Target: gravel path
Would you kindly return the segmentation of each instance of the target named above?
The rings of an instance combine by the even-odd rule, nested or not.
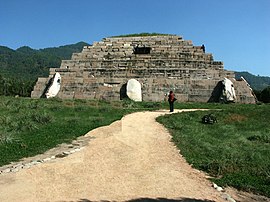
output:
[[[102,127],[89,132],[85,137],[90,137],[88,145],[79,151],[62,158],[56,158],[20,171],[15,173],[11,172],[0,175],[0,201],[11,202],[22,201],[26,202],[47,201],[79,201],[83,202],[92,201],[143,201],[142,198],[147,198],[151,201],[186,201],[206,202],[213,201],[220,202],[225,200],[221,197],[222,193],[215,190],[207,179],[204,173],[194,169],[186,162],[177,149],[170,140],[171,137],[164,127],[155,121],[155,117],[169,113],[165,111],[158,111],[156,112],[140,112],[131,114],[126,116],[121,120],[115,122],[108,126]]]

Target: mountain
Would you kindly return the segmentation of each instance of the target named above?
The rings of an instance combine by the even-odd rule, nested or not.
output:
[[[70,45],[66,45],[58,47],[50,48],[40,49],[42,52],[58,56],[59,57],[65,59],[70,59],[72,55],[72,53],[76,53],[81,52],[84,46],[89,46],[89,44],[84,42],[80,42],[75,44]]]
[[[235,78],[238,79],[242,76],[243,77],[245,78],[250,85],[253,90],[260,91],[264,89],[269,86],[270,86],[270,77],[264,76],[256,76],[248,72],[235,72]]]
[[[20,78],[34,80],[38,78],[43,76],[47,77],[49,73],[49,68],[54,67],[59,67],[62,60],[71,58],[72,53],[81,52],[83,47],[83,46],[90,45],[84,42],[79,42],[79,43],[57,47],[52,48],[48,48],[36,50],[26,46],[21,47],[16,50],[14,50],[4,46],[0,46],[0,74],[4,77]]]

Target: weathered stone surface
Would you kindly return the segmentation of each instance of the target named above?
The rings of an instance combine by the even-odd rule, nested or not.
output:
[[[223,199],[230,202],[236,202],[229,194],[225,193],[222,195],[222,197]]]
[[[56,72],[53,77],[52,79],[52,83],[47,92],[46,93],[46,98],[51,98],[56,96],[60,90],[61,81],[61,77],[59,73],[57,72]]]
[[[136,101],[142,101],[141,84],[135,79],[130,79],[129,81],[128,79],[127,86],[127,94],[130,99]]]
[[[185,41],[182,37],[170,35],[168,36],[126,37],[110,38],[106,38],[99,42],[95,42],[92,46],[85,46],[81,53],[73,53],[71,60],[63,60],[61,64],[60,68],[50,68],[50,79],[57,72],[60,74],[62,79],[61,88],[57,96],[61,98],[98,99],[119,100],[124,85],[131,79],[136,79],[142,86],[142,96],[144,101],[162,101],[165,95],[168,91],[173,90],[180,101],[189,101],[206,102],[210,99],[217,84],[225,78],[232,80],[235,76],[233,71],[224,70],[222,61],[214,61],[212,54],[204,52],[200,46],[194,46],[191,41]],[[255,99],[251,93],[249,87],[242,81],[233,81],[237,99],[236,102],[249,103],[254,103]],[[40,77],[31,95],[34,99],[41,96],[49,79]],[[201,85],[193,85],[192,82],[197,82]],[[150,49],[150,52],[144,51],[144,48]],[[140,51],[137,54],[135,49]]]
[[[226,100],[227,101],[235,101],[236,99],[235,91],[234,89],[233,82],[230,80],[226,78],[224,78],[224,80],[222,82],[225,88],[224,87],[224,92]]]

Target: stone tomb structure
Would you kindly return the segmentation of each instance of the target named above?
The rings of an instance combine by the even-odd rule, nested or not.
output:
[[[94,42],[93,45],[84,47],[81,53],[73,53],[71,60],[63,60],[61,64],[60,68],[50,68],[50,74],[48,78],[39,78],[31,95],[32,98],[39,98],[46,93],[45,90],[50,80],[57,71],[61,76],[61,87],[57,97],[65,99],[96,99],[119,100],[127,97],[126,91],[127,83],[130,79],[136,79],[141,85],[142,100],[147,101],[163,101],[170,90],[173,90],[179,102],[199,102],[218,101],[221,93],[219,86],[224,77],[228,78],[233,82],[237,98],[235,102],[246,103],[255,103],[255,99],[250,88],[245,81],[236,81],[234,72],[225,70],[224,71],[223,62],[214,61],[212,53],[205,53],[203,46],[194,46],[191,41],[184,40],[181,36],[169,35],[164,36],[124,37],[119,37],[105,38],[99,42]]]

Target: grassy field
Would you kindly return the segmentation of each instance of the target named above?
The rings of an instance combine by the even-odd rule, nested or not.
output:
[[[43,99],[33,100],[35,99],[23,98],[1,97],[0,98],[0,166],[5,165],[11,162],[15,162],[24,157],[32,156],[43,153],[47,150],[65,142],[68,143],[80,136],[85,134],[89,131],[100,126],[108,125],[114,121],[122,118],[126,114],[140,110],[151,110],[156,109],[160,104],[150,103],[137,103],[129,101],[117,102],[95,101],[77,100]]]
[[[213,177],[212,180],[221,186],[231,186],[239,189],[264,195],[270,197],[270,105],[244,105],[232,104],[230,105],[219,105],[220,111],[216,110],[212,110],[208,112],[202,111],[175,114],[159,117],[157,120],[168,128],[173,136],[173,140],[180,150],[185,159],[196,168],[207,172]],[[218,122],[214,124],[205,124],[201,123],[201,118],[208,113],[213,113],[216,117]],[[215,104],[212,108],[216,108]]]
[[[221,186],[232,186],[242,190],[255,192],[270,197],[270,105],[246,105],[230,104],[230,105],[207,103],[176,103],[175,108],[183,109],[194,108],[198,108],[213,109],[209,112],[201,111],[167,115],[156,119],[165,125],[170,131],[173,136],[173,140],[187,160],[191,164],[196,168],[200,169],[209,173],[213,177],[212,180]],[[107,125],[114,121],[119,119],[126,114],[137,111],[146,110],[153,110],[161,108],[165,109],[169,108],[167,102],[159,103],[144,102],[138,103],[126,100],[114,102],[83,100],[38,99],[3,97],[0,97],[0,166],[16,161],[24,157],[37,155],[64,142],[68,143],[77,137],[85,134],[89,131],[100,126]],[[212,125],[206,125],[201,123],[202,116],[211,112],[217,117],[218,122]]]

